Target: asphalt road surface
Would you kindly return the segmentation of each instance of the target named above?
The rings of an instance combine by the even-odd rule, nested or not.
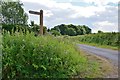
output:
[[[118,66],[118,51],[117,50],[113,50],[109,49],[99,48],[92,46],[82,44],[78,44],[78,45],[80,48],[81,49],[86,51],[91,54],[94,54],[98,56],[103,57],[110,60],[111,61],[113,65]]]

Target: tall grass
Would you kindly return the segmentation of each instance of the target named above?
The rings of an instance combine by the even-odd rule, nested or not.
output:
[[[8,33],[10,32],[5,32],[3,35],[3,41],[2,46],[3,44],[2,53],[2,66],[3,70],[2,71],[3,75],[3,79],[12,78],[67,78],[72,77],[79,74],[77,73],[79,73],[80,77],[87,77],[94,76],[91,74],[95,74],[95,73],[98,69],[97,64],[94,62],[89,62],[86,57],[81,56],[79,52],[72,43],[66,40],[50,36],[39,36],[35,37],[33,33],[28,33],[28,32],[25,34],[16,32],[12,34]]]
[[[114,32],[110,33],[100,33],[92,34],[77,36],[70,38],[73,40],[79,41],[78,42],[87,44],[99,46],[104,47],[115,49],[118,49],[118,47],[120,43],[119,39],[120,37],[120,33],[117,33]]]

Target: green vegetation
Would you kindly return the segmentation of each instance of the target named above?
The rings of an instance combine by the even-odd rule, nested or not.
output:
[[[82,77],[93,77],[97,75],[98,68],[96,63],[94,62],[90,62],[87,58],[82,56],[72,43],[67,40],[66,40],[63,38],[48,36],[39,36],[35,37],[33,33],[28,33],[28,31],[25,35],[21,32],[16,32],[10,35],[9,32],[4,31],[7,32],[3,34],[3,45],[2,62],[2,66],[3,74],[2,72],[3,77],[5,80],[8,78],[63,78],[74,77],[74,76],[79,74],[81,78]]]
[[[87,26],[83,25],[78,25],[78,26],[71,24],[67,25],[63,24],[59,25],[58,25],[51,29],[51,31],[54,30],[58,31],[58,33],[59,31],[61,35],[65,35],[74,36],[79,35],[90,34],[91,33],[91,29]]]
[[[2,11],[2,15],[3,21],[1,25],[2,25],[2,31],[3,36],[0,35],[1,40],[0,41],[2,44],[0,47],[2,50],[0,57],[1,58],[2,56],[2,62],[0,65],[2,64],[2,76],[4,80],[10,79],[23,78],[69,78],[78,77],[83,78],[87,77],[90,78],[99,77],[100,73],[99,64],[95,62],[97,60],[92,60],[88,59],[85,55],[84,57],[83,54],[86,54],[81,52],[77,47],[74,42],[78,41],[79,42],[103,45],[107,45],[116,47],[119,45],[118,38],[118,33],[103,33],[102,31],[98,31],[99,34],[91,34],[91,30],[88,26],[82,25],[76,25],[78,26],[71,24],[67,25],[63,24],[55,26],[55,27],[50,30],[48,29],[44,26],[43,33],[44,31],[44,36],[39,36],[38,34],[39,30],[39,26],[36,24],[34,24],[34,21],[31,21],[31,25],[28,26],[27,22],[28,18],[28,17],[23,8],[22,7],[23,4],[18,1],[19,2],[3,2],[1,3]],[[72,37],[70,36],[75,36],[77,35],[84,35],[82,36]],[[51,35],[47,34],[48,32],[53,35]],[[63,35],[65,36],[60,36]]]
[[[6,2],[8,1],[4,2],[3,0],[1,3],[2,12],[1,12],[3,20],[2,19],[2,23],[7,25],[8,24],[14,24],[27,25],[28,15],[27,15],[22,7],[23,5],[20,1],[16,2],[11,2],[13,1],[9,2],[11,1]]]
[[[102,48],[115,50],[118,50],[118,47],[106,45],[102,45],[95,43],[91,43],[83,42],[79,42],[80,44],[84,44],[97,47]]]
[[[31,31],[38,35],[40,29],[40,25],[34,24],[34,20],[33,22],[32,20],[30,26],[32,27],[29,27],[30,31]],[[46,34],[47,33],[47,29],[46,26],[43,26],[43,34]]]
[[[10,31],[11,34],[11,31],[13,28],[15,33],[16,29],[23,29],[21,30],[25,29],[30,31],[30,29],[27,24],[28,16],[25,12],[22,6],[24,5],[19,1],[17,2],[12,2],[12,0],[10,1],[7,2],[7,1],[4,2],[3,0],[1,3],[2,12],[1,10],[2,24],[1,22],[2,26],[2,29],[9,31]]]
[[[57,30],[53,30],[52,29],[51,34],[55,36],[60,36],[61,35],[60,32],[56,31]]]
[[[112,33],[100,33],[92,34],[84,35],[73,37],[72,37],[75,41],[75,39],[78,40],[79,43],[92,45],[105,48],[118,49],[119,44],[120,42],[118,38],[119,38],[120,34],[120,33],[110,32]]]

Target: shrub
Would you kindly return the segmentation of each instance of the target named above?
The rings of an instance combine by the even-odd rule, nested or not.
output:
[[[79,41],[84,42],[90,43],[94,43],[102,45],[106,45],[118,47],[119,45],[118,35],[120,35],[119,33],[114,33],[116,32],[112,33],[102,33],[92,34],[81,36],[79,37]]]
[[[56,31],[57,30],[53,30],[51,31],[52,35],[56,36],[60,36],[61,35],[60,32]]]
[[[95,63],[89,63],[85,57],[81,56],[74,46],[74,45],[69,42],[70,41],[66,41],[54,37],[48,36],[39,36],[35,37],[33,33],[28,33],[25,35],[21,33],[16,33],[11,35],[7,33],[6,32],[3,36],[3,54],[2,59],[3,63],[2,67],[3,71],[3,79],[12,78],[12,79],[15,78],[66,78],[71,77],[79,72],[81,77],[85,77],[90,75],[92,73],[98,69],[95,67]],[[90,72],[90,74],[85,74],[88,72]]]

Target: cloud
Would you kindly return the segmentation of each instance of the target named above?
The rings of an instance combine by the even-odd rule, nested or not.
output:
[[[49,10],[44,10],[44,15],[47,17],[49,17],[53,15],[53,13]]]
[[[61,11],[64,10],[68,11],[69,9],[74,13],[76,14],[71,14],[71,16],[69,17],[74,18],[84,16],[85,17],[89,17],[95,15],[96,12],[100,12],[105,10],[105,8],[103,7],[87,6],[88,7],[78,6],[74,6],[70,3],[69,2],[67,3],[58,3],[52,0],[44,0],[46,1],[38,0],[40,1],[36,0],[32,1],[34,0],[27,1],[29,0],[23,0],[23,2],[31,2],[35,3],[36,2],[40,4],[38,5],[43,5],[47,7],[48,9],[56,11],[61,10]]]
[[[117,24],[113,23],[111,23],[108,21],[104,21],[100,22],[97,22],[93,24],[95,27],[93,31],[93,32],[97,32],[99,30],[106,32],[114,32],[118,31],[118,27]]]
[[[81,0],[87,3],[93,3],[98,6],[105,6],[110,3],[112,3],[116,4],[120,1],[118,0]]]
[[[87,7],[74,7],[72,8],[75,14],[71,15],[72,18],[75,18],[83,16],[84,17],[90,17],[96,15],[96,13],[105,11],[105,8],[103,7],[97,7],[93,6],[89,6]]]
[[[79,1],[77,0],[73,0],[68,2],[65,0],[67,2],[61,3],[63,2],[58,2],[59,0],[27,0],[20,0],[24,3],[24,7],[25,11],[29,14],[29,21],[31,20],[35,20],[35,22],[39,24],[38,17],[32,15],[27,12],[31,9],[31,10],[40,11],[38,10],[43,9],[44,11],[44,25],[45,25],[50,28],[55,26],[55,25],[64,23],[67,24],[79,24],[79,25],[83,24],[87,25],[94,30],[92,31],[95,32],[97,31],[95,30],[101,29],[105,31],[110,31],[116,29],[115,31],[117,31],[116,24],[117,26],[118,19],[117,21],[118,15],[117,16],[118,11],[118,7],[116,5],[118,1],[119,0],[80,0],[79,3],[81,5],[76,5],[72,3],[75,1]],[[87,4],[91,4],[87,6],[82,6],[83,3],[87,5]],[[112,6],[108,4],[111,3],[115,4],[115,6]],[[111,24],[115,24],[114,25],[110,25],[110,22]],[[110,28],[108,28],[108,26],[112,27]],[[105,25],[105,24],[109,24],[109,25]],[[104,26],[103,24],[104,22]]]

